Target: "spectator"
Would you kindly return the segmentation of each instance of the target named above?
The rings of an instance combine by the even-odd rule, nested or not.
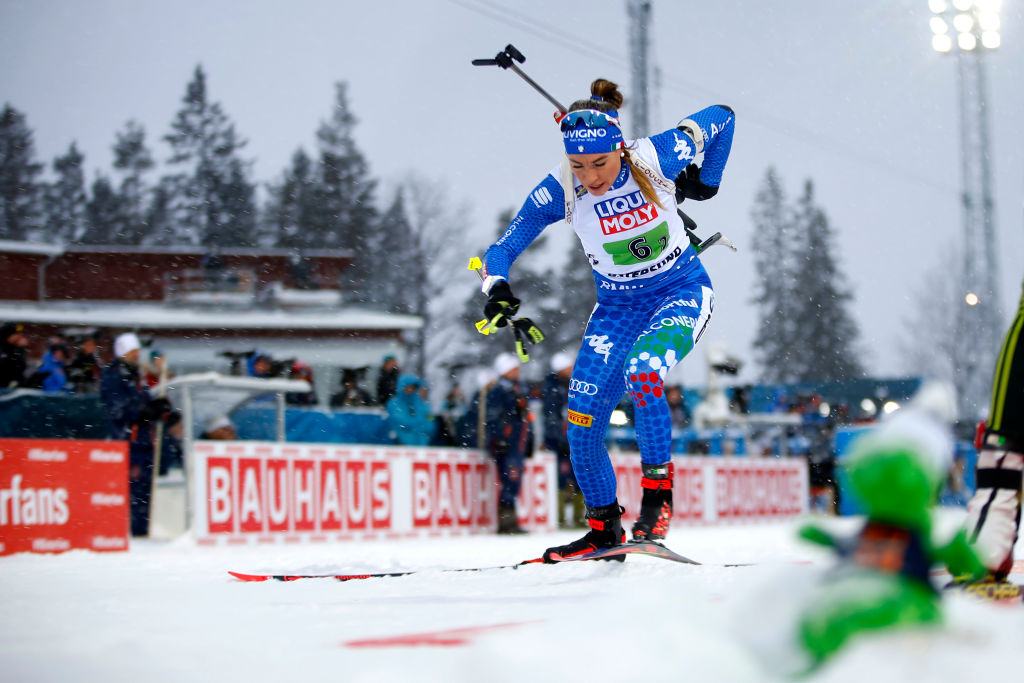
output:
[[[369,393],[360,385],[361,375],[365,368],[342,368],[341,374],[340,389],[331,396],[329,405],[333,408],[358,407],[367,407],[373,405],[373,400]]]
[[[690,414],[685,402],[684,394],[681,387],[677,385],[670,385],[665,388],[665,395],[669,408],[672,429],[684,429],[689,426],[690,420]]]
[[[151,399],[141,379],[139,368],[140,342],[134,333],[125,333],[116,338],[114,346],[115,359],[103,369],[101,380],[101,398],[108,412],[110,439],[129,441],[129,484],[132,536],[144,536],[148,534],[150,497],[154,454],[153,439],[154,424],[170,413],[170,402],[164,398]]]
[[[383,406],[386,406],[391,397],[395,395],[397,388],[397,384],[400,373],[400,369],[396,359],[392,354],[384,357],[377,379],[377,403]]]
[[[23,332],[24,327],[21,323],[7,322],[0,325],[0,389],[20,387],[25,383],[25,376],[27,368],[27,351],[28,341]]]
[[[260,350],[254,350],[246,362],[247,374],[254,377],[267,378],[273,377],[274,364],[272,356],[267,352]]]
[[[286,403],[290,405],[308,406],[315,405],[317,401],[313,371],[310,365],[302,361],[294,360],[290,365],[288,376],[289,379],[298,380],[304,380],[308,382],[311,388],[309,392],[294,392],[285,394]]]
[[[434,426],[429,404],[418,394],[423,382],[417,377],[407,374],[400,377],[397,384],[395,395],[388,401],[387,406],[389,432],[398,444],[422,446],[428,445],[433,434]]]
[[[68,354],[66,345],[60,340],[50,345],[37,372],[42,376],[42,389],[47,392],[59,392],[66,391],[68,387],[66,364]]]
[[[515,354],[502,353],[495,360],[494,369],[499,378],[486,395],[486,424],[487,446],[490,455],[496,462],[501,486],[498,510],[498,534],[518,534],[526,532],[518,525],[516,502],[519,492],[530,433],[526,408],[526,397],[522,395],[519,385],[519,361]]]
[[[208,421],[200,438],[210,440],[235,440],[237,437],[237,431],[235,426],[231,420],[227,415],[220,415]]]
[[[180,411],[172,410],[166,419],[161,441],[161,452],[159,472],[160,476],[166,475],[170,469],[184,469],[184,456],[182,442],[183,437],[182,428],[182,416]]]
[[[461,415],[465,413],[466,405],[465,398],[458,382],[454,381],[445,398],[440,413],[436,418],[436,431],[433,445],[453,447],[459,445],[459,428],[458,423]]]
[[[559,494],[558,519],[560,528],[574,528],[584,525],[584,504],[583,497],[576,482],[571,463],[569,442],[567,437],[568,417],[567,406],[570,381],[574,364],[574,356],[564,352],[554,354],[550,364],[551,372],[544,378],[542,402],[543,426],[543,441],[545,448],[556,456],[557,477]],[[567,509],[570,505],[573,512],[567,516]]]
[[[102,366],[98,354],[98,341],[100,334],[99,330],[94,330],[79,337],[77,349],[68,367],[68,380],[73,386],[76,393],[87,394],[98,392]]]
[[[148,362],[143,364],[143,375],[145,384],[148,389],[153,389],[160,383],[162,373],[165,372],[166,362],[166,358],[163,352],[158,349],[152,349],[147,352],[148,358]]]
[[[476,378],[477,389],[464,412],[458,421],[457,432],[459,445],[465,448],[473,448],[484,451],[487,447],[486,440],[486,426],[485,419],[486,415],[487,395],[498,379],[492,370],[488,368],[480,371]]]

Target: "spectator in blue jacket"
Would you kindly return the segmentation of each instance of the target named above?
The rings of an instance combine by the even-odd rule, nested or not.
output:
[[[48,392],[59,392],[68,390],[67,369],[68,352],[67,347],[64,343],[53,343],[44,355],[38,373],[43,376],[42,389]]]
[[[132,536],[144,536],[148,534],[150,498],[154,459],[153,428],[157,421],[164,419],[170,414],[170,402],[164,398],[151,398],[140,376],[139,367],[140,341],[134,333],[125,333],[116,338],[114,345],[115,359],[103,369],[101,377],[101,399],[107,409],[109,420],[109,439],[129,441],[129,487]]]
[[[389,432],[398,444],[422,446],[428,445],[434,430],[434,422],[429,403],[418,394],[424,381],[413,375],[405,374],[398,379],[395,395],[389,399],[386,405]]]

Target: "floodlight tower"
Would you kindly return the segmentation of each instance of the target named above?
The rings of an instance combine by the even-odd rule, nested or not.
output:
[[[651,89],[650,78],[650,43],[649,38],[651,14],[651,0],[627,0],[627,12],[629,19],[629,38],[632,88],[631,103],[631,116],[634,137],[639,138],[649,134],[650,96]]]
[[[991,149],[984,54],[1000,46],[999,0],[929,0],[933,48],[940,53],[956,53],[959,90],[963,269],[964,300],[958,307],[959,351],[955,359],[961,420],[974,421],[987,406],[1001,326],[998,284],[997,245],[991,171]]]

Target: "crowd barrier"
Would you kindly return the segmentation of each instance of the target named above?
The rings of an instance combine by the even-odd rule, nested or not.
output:
[[[123,442],[82,440],[0,439],[0,555],[26,551],[37,552],[61,552],[73,549],[112,551],[128,549],[128,467],[127,444]]]
[[[480,451],[459,449],[196,441],[194,456],[192,531],[201,544],[423,537],[494,532],[497,521],[498,478],[492,461]],[[803,458],[675,457],[675,519],[682,524],[719,524],[742,521],[780,519],[808,512],[807,464]],[[554,530],[557,519],[557,496],[554,458],[546,452],[527,460],[517,510],[521,527],[534,531]],[[641,497],[639,455],[621,453],[611,456],[619,482],[619,500],[631,520],[636,515]]]

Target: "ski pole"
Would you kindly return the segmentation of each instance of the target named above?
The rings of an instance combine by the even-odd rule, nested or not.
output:
[[[498,53],[493,59],[472,59],[472,65],[482,66],[496,65],[504,69],[511,69],[557,108],[559,114],[565,114],[568,110],[543,88],[518,67],[514,62],[525,63],[525,56],[512,45],[508,44],[503,51]]]
[[[526,341],[536,344],[544,340],[546,336],[534,322],[526,317],[516,318],[509,317],[510,327],[514,337],[516,353],[521,362],[525,363],[529,361],[530,357],[525,345]],[[477,331],[484,335],[488,335],[496,329],[492,321],[485,318],[475,324]],[[483,282],[484,277],[482,273],[482,260],[478,257],[471,257],[467,269],[475,271]]]

